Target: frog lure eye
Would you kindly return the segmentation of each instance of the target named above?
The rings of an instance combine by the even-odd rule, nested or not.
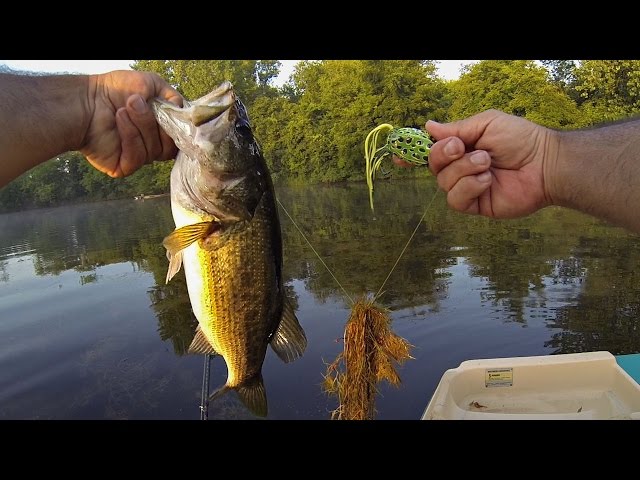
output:
[[[428,166],[428,158],[433,142],[427,133],[420,129],[408,127],[396,128],[389,124],[382,124],[375,128],[366,136],[365,143],[366,176],[369,189],[370,205],[373,212],[373,183],[377,171],[381,169],[382,160],[389,155],[393,155],[409,163]],[[385,144],[377,148],[379,134],[389,131]],[[387,173],[382,171],[383,175]]]

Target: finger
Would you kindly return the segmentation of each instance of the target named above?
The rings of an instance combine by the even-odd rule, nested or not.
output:
[[[140,134],[145,147],[146,153],[145,161],[150,162],[158,158],[162,155],[164,147],[161,137],[161,131],[151,109],[147,103],[139,94],[133,94],[127,100],[126,107],[129,118],[136,127]]]
[[[172,159],[176,157],[178,150],[172,138],[158,125],[156,119],[150,111],[150,119],[144,128],[143,125],[137,125],[141,132],[148,152],[150,156],[146,158],[146,163],[151,163],[154,161],[160,161]],[[154,92],[152,97],[158,97],[175,105],[181,107],[183,104],[183,97],[163,79],[158,74],[152,74]],[[134,98],[129,98],[127,102],[127,107],[132,102],[139,102]],[[129,112],[135,123],[135,114]],[[151,132],[157,129],[157,136]],[[147,108],[150,109],[147,104]]]
[[[183,98],[176,90],[169,86],[165,86],[167,87],[161,89],[158,95],[158,97],[167,101],[177,106],[182,107],[183,105]]]
[[[156,96],[177,106],[182,107],[184,100],[182,96],[177,90],[172,87],[162,78],[158,75],[153,76]],[[158,126],[160,140],[162,148],[160,153],[155,160],[166,160],[173,159],[177,156],[178,150],[173,139],[160,127]]]
[[[460,212],[477,214],[480,213],[480,198],[490,188],[492,181],[492,174],[489,170],[477,175],[467,176],[460,179],[447,194],[447,201],[451,208]]]
[[[459,137],[467,146],[473,147],[478,140],[482,135],[488,124],[497,118],[497,117],[503,113],[496,110],[486,110],[486,111],[465,119],[454,122],[442,124],[431,120],[427,121],[425,128],[430,135],[437,139],[441,139],[453,136]]]
[[[442,190],[448,193],[461,178],[482,173],[488,169],[492,163],[489,154],[485,151],[479,150],[465,155],[458,160],[451,162],[447,167],[440,171],[437,177],[438,184]]]
[[[465,146],[459,138],[455,137],[448,137],[433,144],[430,150],[429,161],[429,167],[434,174],[438,175],[440,171],[448,166],[452,162],[461,158],[465,152]]]
[[[122,151],[120,156],[119,169],[124,177],[131,174],[143,166],[146,162],[147,156],[145,145],[139,130],[132,121],[126,107],[122,107],[116,111],[116,124],[121,140]]]

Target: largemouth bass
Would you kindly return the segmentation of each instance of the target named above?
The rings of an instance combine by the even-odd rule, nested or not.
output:
[[[307,340],[292,308],[285,297],[282,275],[282,246],[280,226],[272,181],[260,147],[253,135],[245,107],[235,94],[231,83],[224,82],[212,92],[192,102],[185,101],[182,108],[157,99],[151,103],[159,125],[174,139],[179,151],[171,175],[171,207],[176,229],[163,240],[169,260],[167,282],[184,266],[190,300],[198,325],[189,353],[216,353],[224,357],[228,372],[226,384],[213,394],[211,399],[230,389],[235,390],[245,405],[256,415],[267,416],[267,400],[261,371],[268,344],[284,362],[293,361],[304,353]]]

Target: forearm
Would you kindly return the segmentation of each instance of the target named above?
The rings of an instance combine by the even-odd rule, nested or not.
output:
[[[92,94],[89,76],[83,75],[64,75],[36,76],[5,74],[0,74],[0,188],[31,168],[61,153],[79,148],[90,119],[90,99]]]
[[[555,148],[556,160],[553,167],[544,174],[552,204],[573,208],[640,233],[640,119],[627,122],[594,129],[569,132],[558,132]]]

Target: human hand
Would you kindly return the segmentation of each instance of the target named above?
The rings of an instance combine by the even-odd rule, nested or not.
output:
[[[489,110],[463,120],[446,124],[428,121],[425,128],[436,141],[432,147],[429,159],[430,169],[437,177],[438,184],[447,194],[448,204],[455,210],[466,213],[483,215],[494,218],[513,218],[527,215],[552,203],[544,181],[545,163],[550,161],[550,144],[555,142],[554,132],[524,119],[495,110]]]
[[[148,72],[128,71],[114,71],[108,73],[89,76],[89,92],[87,105],[88,127],[82,143],[79,149],[96,169],[112,177],[123,177],[133,173],[145,164],[158,160],[167,160],[175,157],[177,149],[173,141],[158,125],[147,102],[151,98],[158,97],[179,106],[182,106],[182,96],[157,74]]]

